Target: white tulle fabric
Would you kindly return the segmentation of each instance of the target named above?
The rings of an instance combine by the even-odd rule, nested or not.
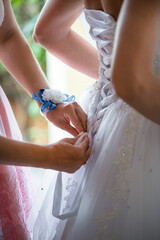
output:
[[[4,19],[4,9],[3,0],[0,0],[0,26],[1,26]]]
[[[99,73],[100,77],[91,87],[84,92],[79,102],[88,116],[88,131],[92,146],[92,154],[86,165],[74,174],[59,173],[57,179],[56,183],[54,178],[51,184],[41,207],[34,229],[34,240],[76,240],[105,240],[109,239],[124,240],[160,240],[160,230],[159,226],[160,218],[160,193],[159,189],[160,175],[160,126],[148,120],[117,97],[110,79],[111,59],[116,22],[111,16],[101,11],[84,9],[86,19],[90,26],[90,33],[92,37],[96,42],[99,55],[100,65]],[[155,56],[156,61],[154,67],[157,75],[160,76],[160,51],[158,50]]]

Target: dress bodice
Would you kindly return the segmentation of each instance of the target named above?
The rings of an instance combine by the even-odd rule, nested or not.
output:
[[[97,48],[99,56],[100,65],[99,72],[100,80],[105,83],[106,81],[110,79],[111,61],[112,51],[113,47],[114,35],[115,31],[116,23],[113,17],[110,15],[102,11],[98,10],[92,10],[84,9],[86,20],[90,26],[90,34],[92,38],[96,41]]]
[[[110,79],[111,75],[111,62],[113,45],[116,26],[116,22],[114,18],[110,15],[100,10],[92,10],[84,8],[84,12],[86,20],[90,27],[90,35],[96,42],[99,58],[100,65],[99,70],[99,80],[94,83],[94,87],[92,89],[92,97],[90,100],[91,104],[89,105],[92,106],[88,113],[89,122],[88,131],[92,130],[92,136],[96,132],[103,117],[106,108],[113,103],[119,99],[115,92],[114,87]],[[160,39],[156,50],[155,57],[153,64],[153,67],[156,75],[160,77]]]
[[[116,25],[116,22],[114,18],[110,15],[100,10],[96,10],[84,9],[86,20],[90,26],[90,34],[92,38],[96,41],[98,53],[99,53],[100,67],[99,71],[100,79],[105,83],[105,79],[109,79],[110,77],[110,68],[111,58],[113,46],[114,37]],[[160,33],[159,35],[159,42],[156,51],[155,55],[155,59],[153,63],[154,65],[155,74],[160,77]]]
[[[91,88],[91,94],[90,105],[88,111],[88,131],[92,139],[97,130],[102,119],[106,108],[114,102],[117,96],[111,81],[110,82],[111,68],[111,61],[113,45],[116,22],[112,16],[102,11],[96,10],[92,10],[84,9],[85,18],[88,23],[90,27],[90,35],[96,42],[99,58],[100,67],[99,68],[99,80],[96,81]]]
[[[38,239],[62,239],[69,240],[88,239],[86,240],[97,239],[103,240],[110,239],[136,239],[140,240],[155,239],[160,239],[159,223],[160,219],[158,210],[160,206],[159,182],[160,176],[160,160],[159,162],[160,150],[159,146],[160,138],[160,132],[159,125],[153,123],[145,118],[119,98],[116,95],[110,79],[111,60],[116,22],[111,16],[101,11],[84,9],[86,19],[90,26],[90,33],[92,37],[96,42],[99,55],[100,65],[99,73],[100,77],[93,85],[85,90],[80,99],[79,103],[88,116],[88,132],[92,148],[92,152],[90,157],[86,164],[73,174],[58,173],[56,185],[51,185],[39,215],[34,234]],[[155,63],[155,67],[158,67],[158,57]],[[153,183],[157,186],[153,189]],[[52,210],[52,214],[48,214]]]

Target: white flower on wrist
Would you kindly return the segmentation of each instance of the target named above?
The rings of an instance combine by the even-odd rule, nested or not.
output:
[[[43,100],[47,101],[51,101],[56,104],[63,102],[65,99],[66,101],[66,95],[57,89],[45,89],[43,92],[42,96]]]

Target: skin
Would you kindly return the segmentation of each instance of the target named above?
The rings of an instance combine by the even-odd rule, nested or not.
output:
[[[71,29],[71,27],[74,22],[79,16],[83,10],[82,6],[82,2],[78,0],[70,0],[62,1],[64,0],[54,1],[50,0],[46,2],[46,3],[40,15],[33,37],[35,41],[41,45],[47,50],[67,64],[77,70],[93,78],[98,79],[99,75],[98,74],[99,63],[98,59],[98,55],[96,49],[92,47],[89,43],[79,36],[76,32]],[[50,33],[50,37],[48,37]]]
[[[78,137],[75,138],[65,139],[54,144],[44,146],[40,146],[22,142],[20,142],[0,136],[0,164],[28,166],[47,168],[63,171],[72,172],[76,171],[81,165],[85,163],[88,158],[90,153],[89,140],[87,135],[78,146],[73,146],[79,136],[78,133],[86,131],[87,116],[76,102],[67,105],[65,104],[60,104],[53,110],[47,114],[47,118],[55,125]],[[30,49],[16,22],[9,0],[3,1],[5,10],[5,17],[1,27],[0,28],[0,60],[5,67],[12,75],[24,88],[31,96],[33,92],[37,93],[39,88],[49,88],[45,77]],[[14,47],[18,45],[18,48]],[[73,126],[70,125],[71,122]]]
[[[63,61],[74,68],[84,73],[97,79],[98,71],[98,58],[94,49],[90,46],[76,33],[72,31],[71,26],[81,13],[83,6],[88,9],[97,9],[108,13],[113,16],[117,23],[114,45],[113,49],[112,68],[111,78],[118,96],[147,118],[156,123],[160,124],[160,79],[154,74],[153,69],[154,56],[158,42],[159,31],[160,27],[160,0],[141,0],[143,1],[135,0],[100,0],[94,1],[89,0],[85,1],[77,0],[69,0],[65,1],[61,0],[48,0],[41,13],[36,26],[34,34],[34,40],[46,49]]]
[[[0,29],[0,60],[6,68],[12,75],[24,88],[28,93],[31,96],[33,92],[38,93],[39,88],[49,88],[48,84],[44,75],[30,49],[16,22],[11,6],[10,0],[4,1],[5,12],[5,16],[4,21]],[[86,126],[87,118],[86,114],[82,111],[81,107],[76,103],[69,104],[59,104],[56,109],[47,114],[47,118],[54,124],[59,127],[67,131],[76,137],[80,132],[86,131]],[[18,49],[14,47],[18,45]],[[39,107],[40,105],[39,101],[38,103]],[[58,119],[60,119],[59,124]],[[73,125],[72,127],[70,121]]]
[[[86,136],[84,139],[78,146],[74,146],[74,143],[78,140],[79,135],[75,138],[67,138],[60,141],[54,144],[43,146],[22,142],[9,139],[4,137],[0,137],[0,154],[1,152],[0,164],[37,167],[40,168],[50,169],[72,173],[79,169],[81,165],[85,164],[90,154],[90,149],[88,146],[89,140]]]

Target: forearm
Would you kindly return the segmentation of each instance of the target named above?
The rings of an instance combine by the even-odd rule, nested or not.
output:
[[[14,165],[23,166],[40,167],[45,166],[45,163],[44,162],[47,157],[47,150],[45,146],[41,146],[23,142],[17,141],[0,136],[0,164]]]
[[[27,42],[24,37],[17,23],[12,10],[11,4],[9,0],[3,1],[4,5],[4,20],[0,28],[0,60],[5,67],[13,76],[25,89],[30,95],[34,92],[40,88],[49,87],[47,82],[44,74],[39,66],[39,65],[32,53]]]
[[[145,80],[145,85],[140,82],[136,82],[136,78],[134,74],[133,74],[128,75],[128,78],[127,78],[122,79],[127,81],[131,80],[129,78],[133,78],[133,82],[135,80],[135,84],[128,85],[124,88],[120,90],[121,87],[118,87],[117,92],[118,95],[127,103],[147,118],[156,123],[160,124],[160,78],[157,77],[152,74],[145,77],[141,77]]]
[[[22,35],[19,31],[16,31],[9,40],[2,44],[0,44],[0,59],[5,68],[9,71],[12,75],[24,88],[28,93],[31,96],[33,92],[37,92],[39,88],[48,88],[48,84],[46,80],[45,76],[39,65],[37,61],[33,55],[28,44]]]
[[[48,0],[43,8],[35,28],[34,35],[34,40],[54,55],[70,66],[83,73],[88,75],[93,78],[98,79],[98,72],[99,66],[98,55],[96,49],[92,46],[84,39],[82,38],[71,29],[71,27],[76,20],[82,12],[83,6],[82,2],[78,0],[65,0],[67,1],[60,0],[56,1]]]
[[[98,79],[99,75],[98,76],[99,63],[97,50],[93,47],[84,39],[72,30],[70,30],[68,34],[61,39],[56,39],[55,41],[55,37],[53,31],[49,35],[51,36],[47,36],[47,32],[41,37],[36,36],[36,32],[34,38],[36,42],[37,42],[47,50],[65,63],[75,69],[95,79]]]
[[[139,102],[137,96],[137,102],[135,105],[136,109],[144,115],[144,116],[157,123],[160,124],[160,78],[156,77],[152,75],[152,76],[147,82],[146,80],[146,84],[149,83],[146,86],[144,93],[143,92],[139,93]]]
[[[74,146],[80,136],[78,136],[75,138],[67,138],[60,141],[54,144],[43,146],[36,145],[28,143],[17,141],[7,138],[0,136],[0,166],[5,164],[10,165],[25,166],[36,167],[55,170],[68,172],[72,173],[79,169],[81,165],[85,163],[89,157],[91,150],[89,146],[89,141],[88,137],[84,137],[78,145]]]
[[[123,60],[114,59],[119,63],[113,63],[114,67],[112,73],[112,80],[114,84],[117,94],[126,102],[147,118],[159,124],[160,124],[160,78],[155,75],[151,67],[142,68],[143,64],[139,64],[135,63],[134,58],[131,59],[132,54],[128,59],[124,60],[122,64],[119,62]],[[154,59],[151,60],[154,62]]]
[[[146,117],[160,125],[160,80],[153,72],[153,66],[158,45],[159,31],[159,8],[160,4],[158,0],[150,1],[126,0],[123,5],[117,24],[113,53],[112,68],[112,81],[115,87],[117,94],[125,101]],[[150,14],[148,14],[148,10],[150,10]]]

